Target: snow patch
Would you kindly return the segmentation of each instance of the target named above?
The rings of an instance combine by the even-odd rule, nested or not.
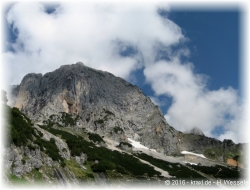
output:
[[[186,151],[182,151],[181,154],[189,154],[194,155],[199,157],[206,158],[203,154],[199,154],[191,152]]]
[[[148,150],[150,149],[140,144],[140,142],[132,140],[133,139],[128,138],[128,140],[130,141],[130,145],[131,143],[133,147],[138,148],[142,148]]]
[[[197,165],[199,164],[189,162],[183,161],[184,163],[188,163],[192,165]]]

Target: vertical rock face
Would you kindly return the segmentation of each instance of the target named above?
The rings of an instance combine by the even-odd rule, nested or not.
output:
[[[29,74],[25,76],[20,84],[13,89],[13,93],[16,98],[15,106],[30,117],[37,121],[41,121],[60,112],[64,112],[75,115],[79,115],[80,119],[77,125],[79,127],[85,127],[92,131],[106,136],[114,132],[115,127],[123,130],[126,136],[135,139],[148,147],[167,154],[175,154],[179,152],[179,145],[177,137],[178,132],[173,128],[168,125],[158,107],[154,105],[150,99],[144,95],[142,91],[137,87],[127,82],[126,81],[107,72],[99,71],[85,66],[80,62],[75,64],[62,66],[58,69],[42,76],[41,74]]]

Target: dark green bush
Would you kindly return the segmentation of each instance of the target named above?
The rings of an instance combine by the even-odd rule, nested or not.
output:
[[[7,109],[9,112],[9,118],[10,136],[10,143],[14,143],[17,146],[27,145],[28,141],[29,140],[33,140],[32,134],[34,133],[34,129],[32,127],[33,123],[32,125],[31,120],[22,113],[16,108],[14,108],[16,107]]]
[[[41,150],[47,149],[45,151],[45,153],[54,160],[60,161],[58,160],[63,160],[59,153],[59,151],[55,143],[55,139],[51,138],[50,141],[48,141],[41,139],[37,139],[33,142],[39,146]]]
[[[34,130],[32,134],[37,137],[39,138],[43,136],[43,133],[42,132],[35,129]]]
[[[31,150],[35,151],[36,147],[30,144],[26,146]]]
[[[72,126],[76,125],[76,119],[73,119],[71,115],[65,112],[60,112],[62,115],[62,122],[67,126]]]
[[[96,160],[98,160],[100,164],[97,166],[93,166],[96,171],[101,171],[108,170],[113,167],[109,166],[106,162],[114,164],[117,171],[117,172],[122,171],[120,172],[125,173],[136,176],[141,176],[147,173],[147,175],[151,177],[155,175],[160,175],[160,173],[159,172],[154,170],[154,168],[148,165],[143,163],[138,159],[132,156],[133,155],[123,154],[117,151],[112,151],[104,147],[97,147],[92,143],[85,140],[82,137],[73,135],[65,131],[59,130],[53,128],[49,128],[43,127],[45,129],[51,132],[52,134],[57,135],[61,135],[62,139],[65,139],[68,146],[71,151],[72,156],[79,156],[83,152],[87,154],[88,160],[88,161],[93,162]]]
[[[220,165],[210,166],[212,167],[206,166],[201,166],[191,165],[191,167],[198,171],[200,171],[206,174],[211,175],[216,178],[225,179],[239,179],[241,177],[241,173],[239,171],[230,169],[222,166]]]
[[[116,171],[119,173],[123,174],[127,174],[126,170],[122,167],[118,165],[116,167]]]
[[[113,129],[116,134],[120,131],[120,132],[124,132],[122,128],[115,126]]]
[[[102,160],[104,161],[101,161],[97,164],[93,164],[91,167],[93,172],[106,172],[106,170],[111,170],[115,169],[115,164],[108,161]]]
[[[114,115],[114,113],[110,112],[112,111],[106,110],[105,109],[105,113],[108,115]]]
[[[23,165],[27,162],[23,159],[21,160]]]
[[[99,142],[97,143],[103,142],[105,141],[101,138],[103,137],[101,137],[97,134],[92,133],[88,133],[89,137],[89,139],[93,141],[94,142]]]
[[[119,147],[121,147],[121,145],[125,145],[126,146],[131,147],[133,146],[129,143],[125,142],[120,142]]]
[[[93,122],[96,124],[96,123],[99,124],[103,124],[104,122],[104,120],[100,119]]]
[[[188,179],[193,178],[198,179],[205,178],[196,172],[194,171],[193,171],[186,167],[178,163],[172,163],[158,159],[152,157],[146,154],[142,153],[143,154],[136,154],[136,156],[146,161],[147,161],[153,165],[154,165],[166,171],[172,176],[176,176],[177,179]]]
[[[53,114],[48,117],[51,119],[56,115]]]
[[[99,152],[91,151],[92,152],[88,154],[88,161],[93,161],[98,160],[98,161],[102,160],[102,157],[97,153]]]
[[[63,159],[60,163],[61,167],[63,167],[63,169],[66,165]]]

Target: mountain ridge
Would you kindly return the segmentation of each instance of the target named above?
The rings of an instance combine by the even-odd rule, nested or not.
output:
[[[183,133],[176,130],[167,123],[161,111],[138,87],[131,84],[126,81],[107,72],[99,71],[88,67],[78,62],[77,64],[65,65],[54,71],[44,74],[27,74],[20,83],[12,88],[12,95],[14,104],[13,108],[7,107],[5,97],[2,103],[9,114],[9,120],[5,120],[4,127],[8,129],[10,138],[6,150],[5,166],[8,172],[7,179],[12,180],[18,178],[34,181],[36,175],[43,181],[54,182],[65,185],[72,183],[79,184],[83,178],[91,183],[102,183],[107,184],[108,180],[122,181],[139,182],[141,178],[151,182],[157,180],[161,185],[167,179],[174,177],[178,179],[205,178],[212,181],[211,174],[214,178],[227,177],[239,178],[238,168],[244,169],[248,166],[244,160],[246,144],[236,144],[230,140],[221,141],[207,137],[199,130],[195,129],[189,133]],[[222,167],[225,172],[220,175],[217,170]],[[137,148],[135,144],[141,144],[141,148]],[[200,166],[191,167],[189,163]],[[194,155],[202,155],[201,158]]]

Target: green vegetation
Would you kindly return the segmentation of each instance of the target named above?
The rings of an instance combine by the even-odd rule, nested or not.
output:
[[[99,124],[103,124],[104,122],[104,120],[100,119],[99,120],[95,120],[94,123],[97,124],[95,123]]]
[[[38,129],[34,129],[33,134],[34,136],[39,137],[37,138],[43,137],[43,133],[42,132],[37,130]]]
[[[66,140],[69,139],[77,138],[77,136],[71,134],[71,133],[63,131],[64,130],[60,130],[47,126],[42,126],[40,125],[41,128],[48,131],[53,134],[55,135],[62,136],[60,137]]]
[[[214,178],[227,179],[239,179],[241,177],[241,173],[239,171],[230,169],[222,166],[220,165],[210,166],[212,167],[205,166],[201,166],[191,165],[191,167],[198,171],[200,171],[211,176],[216,177]]]
[[[93,164],[91,167],[93,172],[106,172],[106,170],[112,170],[116,168],[116,165],[115,164],[105,160],[103,160],[96,164]]]
[[[10,174],[9,173],[8,178],[12,183],[17,184],[23,184],[24,185],[28,184],[28,181],[23,177],[19,178],[16,176],[12,174]]]
[[[29,177],[35,180],[35,182],[42,182],[43,180],[42,172],[41,174],[38,170],[34,169],[29,173],[28,172],[27,177]]]
[[[96,168],[95,164],[91,167],[95,167],[92,169],[97,169],[102,170],[100,171],[112,170],[114,169],[114,165],[117,172],[121,170],[124,174],[125,173],[124,171],[131,174],[135,176],[142,176],[146,174],[150,177],[152,177],[155,175],[160,175],[160,173],[156,171],[150,166],[141,162],[136,158],[126,153],[122,154],[120,152],[116,151],[112,151],[103,147],[98,147],[94,149],[92,149],[96,154],[100,156],[101,159],[99,160],[98,167]]]
[[[132,145],[130,143],[124,142],[120,142],[119,146],[117,147],[121,147],[123,145],[127,146],[132,148]]]
[[[44,127],[43,125],[42,129],[43,128],[55,135],[61,135],[61,138],[65,140],[68,146],[71,151],[72,156],[79,156],[82,152],[88,154],[88,161],[91,165],[91,168],[96,171],[100,171],[104,172],[108,170],[112,170],[114,169],[118,172],[127,173],[131,175],[138,176],[142,176],[146,174],[151,177],[155,175],[160,175],[160,173],[154,170],[153,167],[143,163],[138,159],[128,154],[123,154],[117,151],[112,151],[106,148],[102,147],[97,147],[91,142],[86,141],[82,137],[73,135],[71,133],[64,131],[52,128]],[[98,159],[99,163],[97,165],[93,162]]]
[[[114,113],[110,112],[112,111],[106,110],[105,109],[105,113],[108,115],[114,115]]]
[[[238,161],[243,163],[244,161],[242,159],[241,153],[239,151],[235,150],[236,151],[226,151],[223,156],[224,162],[227,162],[227,159],[231,158]]]
[[[54,160],[55,160],[63,162],[63,160],[59,153],[59,151],[55,143],[55,139],[51,138],[49,142],[41,138],[44,134],[31,126],[33,126],[30,119],[22,113],[16,108],[11,108],[7,106],[6,107],[6,108],[9,114],[10,132],[10,143],[14,143],[17,146],[27,146],[29,149],[34,151],[37,147],[35,146],[38,145],[39,146],[41,150],[45,150],[45,153],[49,156]],[[22,160],[22,163],[25,164],[25,160]],[[35,145],[31,144],[32,141]]]
[[[59,151],[55,143],[55,139],[51,138],[50,141],[48,141],[41,139],[37,139],[33,142],[36,144],[40,147],[41,150],[44,150],[45,148],[45,153],[54,160],[58,160],[57,161],[61,160],[63,163],[63,158],[60,156]]]
[[[93,141],[94,142],[96,142],[101,143],[99,142],[103,142],[105,141],[101,138],[103,137],[101,137],[97,134],[92,133],[88,133],[89,139]]]
[[[53,114],[48,117],[51,119],[53,119],[53,117],[57,116],[54,114]]]
[[[18,146],[27,146],[30,150],[34,150],[38,147],[55,161],[59,161],[61,167],[66,167],[70,169],[79,180],[94,180],[93,172],[102,172],[109,176],[114,176],[117,178],[124,176],[136,178],[136,179],[140,180],[149,178],[160,177],[160,172],[154,170],[154,168],[141,162],[138,158],[146,161],[168,172],[171,176],[175,176],[175,179],[201,179],[205,178],[193,170],[200,171],[212,177],[222,179],[239,179],[241,175],[239,171],[216,165],[212,167],[190,165],[194,170],[191,169],[178,163],[172,163],[154,158],[146,154],[135,154],[135,157],[129,154],[110,150],[104,147],[96,147],[94,143],[98,142],[99,143],[104,141],[98,134],[90,133],[84,133],[85,140],[82,136],[79,136],[74,135],[66,131],[53,128],[57,124],[52,122],[54,115],[51,115],[49,119],[43,123],[47,124],[40,127],[65,140],[71,152],[71,156],[79,156],[83,153],[87,154],[87,160],[85,164],[87,168],[86,171],[78,165],[74,159],[66,160],[62,158],[53,138],[48,141],[42,139],[43,133],[38,130],[33,128],[30,119],[28,118],[16,108],[10,108],[6,106],[9,112],[10,124],[9,122],[11,142]],[[205,150],[204,155],[209,158],[214,159],[223,156],[223,150],[221,146],[216,148],[209,148]],[[33,169],[31,172],[24,175],[33,179],[37,182],[43,180],[42,174],[37,170]],[[225,153],[224,158],[234,158],[235,160],[239,160],[241,156],[236,146],[236,148]],[[70,114],[62,113],[62,121],[67,125],[76,125],[76,119],[73,119]],[[19,178],[13,175],[9,175],[10,181],[22,183],[28,181],[24,178]],[[115,133],[124,132],[122,128],[116,126],[112,129]],[[119,147],[123,145],[130,147],[133,145],[125,142],[120,142]],[[106,115],[114,115],[111,111],[105,110]],[[100,119],[94,122],[97,123],[104,123],[104,120]],[[27,159],[21,159],[22,165],[26,164]],[[93,142],[87,141],[88,139]]]
[[[75,126],[78,119],[79,121],[80,117],[79,115],[74,116],[65,112],[58,112],[61,114],[61,118],[59,118],[59,122],[60,121],[66,125],[64,126]],[[50,115],[48,120],[42,122],[45,124],[49,127],[57,126],[59,127],[63,127],[62,125],[57,122],[55,122],[51,121],[55,119],[60,116],[54,114]]]
[[[120,130],[120,132],[124,132],[122,128],[115,126],[113,129],[113,130],[117,135]]]
[[[203,153],[205,157],[215,160],[223,155],[223,151],[222,147],[216,147],[212,148],[208,148],[203,152],[205,153]]]
[[[76,162],[74,159],[69,159],[71,160],[65,160],[65,163],[68,168],[73,172],[75,176],[79,179],[94,178],[93,173],[91,170],[91,169],[88,163],[87,164],[86,166],[87,170],[83,170]]]
[[[32,149],[34,152],[37,147],[30,144],[28,144],[27,146],[31,151]]]
[[[152,177],[161,175],[158,171],[155,171],[153,167],[143,163],[138,159],[131,155],[125,153],[123,154],[117,151],[112,151],[103,147],[96,147],[93,142],[97,142],[104,142],[102,138],[98,134],[86,133],[86,140],[81,136],[77,136],[63,130],[52,128],[56,125],[50,120],[54,117],[52,114],[51,118],[44,122],[45,125],[40,125],[40,127],[65,140],[70,150],[72,156],[80,156],[82,152],[87,154],[87,159],[86,164],[87,170],[83,170],[74,160],[64,160],[61,156],[53,138],[48,141],[42,139],[43,133],[32,127],[32,124],[30,120],[16,108],[12,109],[8,107],[10,114],[11,121],[10,124],[11,142],[18,146],[26,145],[30,150],[34,150],[39,147],[44,152],[55,161],[59,161],[61,167],[67,167],[80,179],[86,179],[93,178],[93,172],[103,172],[110,175],[119,176],[124,175],[134,177],[145,176]],[[28,177],[39,180],[42,180],[42,174],[37,170],[31,170],[33,171],[24,175]],[[70,115],[65,113],[62,118],[65,124],[70,125],[74,124]],[[106,114],[112,115],[112,113],[106,110]],[[26,159],[22,159],[22,164],[26,163]],[[12,176],[13,180],[18,180],[19,178]],[[122,131],[122,129],[117,127],[116,131]],[[96,121],[99,123],[105,122],[103,120]],[[87,141],[87,136],[92,142]],[[22,177],[21,181],[26,181]],[[124,143],[129,146],[132,145]]]
[[[21,160],[23,165],[25,165],[26,161],[23,159]]]
[[[45,124],[49,127],[53,127],[55,123],[54,123],[49,119],[45,121],[42,122]]]
[[[111,111],[104,109],[105,114],[106,114],[103,119],[103,120],[107,121],[108,120],[108,116],[112,116],[111,115],[115,116],[114,113],[111,112]]]
[[[33,138],[32,134],[34,134],[34,129],[32,128],[33,124],[32,125],[31,120],[18,110],[18,108],[11,108],[7,106],[5,106],[5,112],[6,110],[8,114],[9,112],[9,127],[10,139],[10,143],[14,143],[17,146],[27,145],[29,141],[29,140],[33,140]]]
[[[60,112],[62,115],[62,122],[67,126],[72,126],[76,125],[76,121],[78,120],[74,119],[73,119],[71,115],[65,112]]]
[[[146,161],[147,161],[153,165],[154,165],[166,171],[172,176],[176,176],[175,180],[176,179],[200,179],[204,178],[204,177],[194,171],[193,171],[186,167],[178,163],[172,163],[158,159],[152,157],[146,154],[142,153],[143,154],[136,154],[136,156]]]
[[[231,158],[233,159],[237,158],[237,160],[243,161],[241,160],[241,156],[242,158],[240,150],[241,148],[236,146],[230,149],[231,150],[223,151],[223,147],[221,146],[219,147],[207,148],[204,152],[204,156],[210,159],[214,160],[218,160],[218,158],[223,156],[224,163],[225,162],[227,162],[227,159]]]
[[[64,168],[66,165],[65,161],[64,160],[60,162],[60,166]]]
[[[94,146],[94,144],[90,142],[85,141],[84,139],[78,136],[72,135],[71,133],[64,131],[56,129],[50,127],[40,126],[42,128],[46,130],[55,135],[60,135],[62,139],[65,139],[68,146],[71,151],[71,155],[74,156],[80,156],[80,155],[83,151],[85,147]]]

